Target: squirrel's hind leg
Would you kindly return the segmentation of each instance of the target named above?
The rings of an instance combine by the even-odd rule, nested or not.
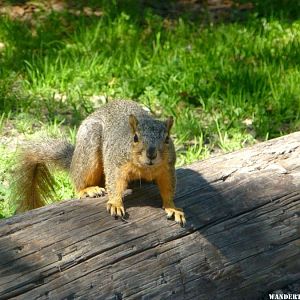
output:
[[[105,195],[106,191],[104,187],[105,183],[103,168],[103,166],[99,158],[98,161],[94,160],[94,162],[93,166],[87,166],[85,170],[81,174],[81,179],[77,181],[76,189],[79,197],[81,198],[90,197],[100,197]]]
[[[101,148],[101,127],[99,124],[87,119],[79,129],[77,136],[77,140],[74,153],[72,158],[71,169],[71,176],[77,193],[80,198],[89,197],[99,197],[105,195],[105,180],[103,162],[103,158]]]

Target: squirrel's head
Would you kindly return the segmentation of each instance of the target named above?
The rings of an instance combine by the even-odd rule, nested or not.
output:
[[[170,151],[174,151],[172,141],[170,137],[170,131],[173,124],[173,117],[169,117],[165,122],[161,121],[150,118],[142,118],[139,122],[135,115],[129,115],[129,122],[131,130],[132,146],[132,162],[140,167],[154,167],[162,164],[170,159],[169,157]]]

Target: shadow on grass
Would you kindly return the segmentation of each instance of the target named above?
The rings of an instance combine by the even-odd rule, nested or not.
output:
[[[150,10],[155,14],[165,17],[177,18],[182,17],[188,18],[191,20],[199,20],[199,18],[207,18],[210,13],[220,15],[220,20],[230,20],[237,21],[245,20],[246,15],[241,18],[241,14],[250,12],[257,13],[259,17],[274,18],[282,18],[290,20],[297,20],[300,15],[299,9],[300,5],[297,1],[281,0],[255,0],[251,1],[245,0],[221,1],[207,1],[201,0],[193,1],[171,0],[162,1],[154,0],[141,0],[137,1],[131,0],[125,0],[109,1],[105,0],[99,1],[92,0],[88,1],[80,1],[62,0],[56,2],[67,9],[75,8],[80,9],[85,7],[94,8],[105,8],[113,14],[117,14],[125,12],[135,19],[139,20],[144,17],[145,11]],[[22,5],[26,4],[27,0],[7,0],[3,3],[14,5]],[[40,5],[45,5],[42,0]]]
[[[88,35],[89,27],[94,28],[99,21],[105,19],[108,26],[110,22],[119,17],[123,13],[129,16],[133,24],[146,25],[145,20],[148,11],[151,11],[155,22],[155,15],[167,18],[171,15],[177,19],[183,17],[189,20],[189,15],[188,11],[196,10],[197,18],[189,22],[201,23],[201,19],[207,20],[207,12],[206,1],[182,1],[178,0],[158,1],[139,1],[127,0],[125,1],[61,1],[63,5],[61,10],[53,11],[51,7],[45,5],[44,10],[35,16],[32,15],[20,21],[17,16],[14,21],[9,22],[9,30],[6,38],[11,46],[11,50],[13,54],[9,60],[2,59],[1,64],[6,67],[17,72],[21,71],[27,66],[23,63],[26,61],[32,66],[36,63],[35,58],[38,56],[47,56],[49,60],[54,62],[57,57],[55,52],[66,48],[69,38],[78,35],[81,27]],[[257,13],[259,17],[276,18],[293,20],[297,20],[300,16],[300,4],[295,1],[270,1],[253,1],[254,8],[248,11]],[[4,1],[13,5],[22,5],[27,1]],[[104,14],[99,16],[93,16],[93,9],[98,9]],[[90,14],[83,11],[85,7],[91,8]],[[79,9],[79,15],[74,14],[74,10]],[[241,5],[247,1],[236,1]]]

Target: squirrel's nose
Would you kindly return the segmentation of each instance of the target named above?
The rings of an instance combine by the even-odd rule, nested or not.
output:
[[[151,146],[147,149],[146,154],[148,159],[149,158],[151,160],[155,159],[157,156],[157,151],[155,147]]]

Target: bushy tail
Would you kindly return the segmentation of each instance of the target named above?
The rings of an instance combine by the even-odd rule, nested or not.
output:
[[[54,187],[55,183],[54,179],[49,170],[49,167],[56,167],[69,171],[74,150],[74,146],[63,140],[58,140],[48,139],[41,142],[29,142],[21,147],[18,159],[18,164],[14,174],[16,178],[13,184],[11,196],[17,204],[17,212],[25,211],[43,206],[54,197],[55,193]]]

